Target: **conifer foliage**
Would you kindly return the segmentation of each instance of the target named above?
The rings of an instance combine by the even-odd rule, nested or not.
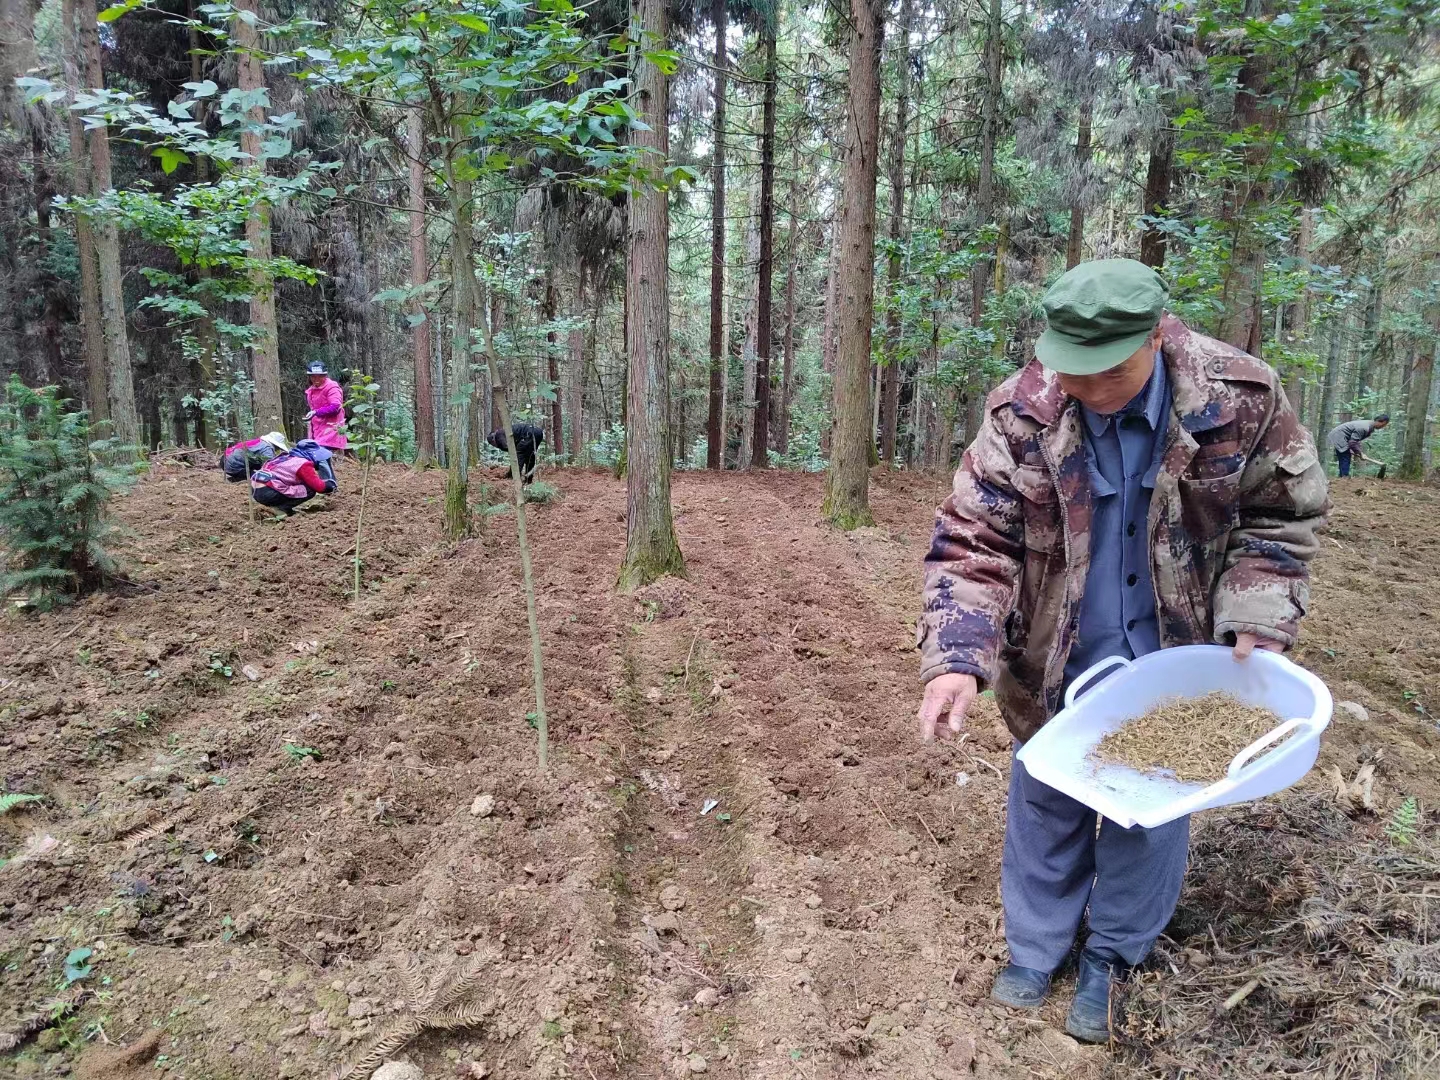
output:
[[[0,399],[0,590],[7,598],[18,595],[43,610],[102,587],[118,573],[108,546],[114,531],[106,513],[111,497],[136,478],[135,456],[113,438],[93,440],[88,412],[72,409],[56,387],[29,388],[12,375]]]

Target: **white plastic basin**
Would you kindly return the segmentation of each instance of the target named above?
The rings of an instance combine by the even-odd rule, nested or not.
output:
[[[1330,691],[1315,675],[1279,655],[1258,650],[1245,661],[1236,663],[1228,646],[1200,645],[1164,649],[1131,661],[1115,655],[1099,662],[1075,679],[1066,694],[1065,707],[1022,747],[1017,756],[1033,778],[1073,797],[1121,826],[1153,827],[1202,810],[1263,798],[1295,784],[1315,765],[1321,733],[1330,723],[1333,705]],[[1282,718],[1282,723],[1233,757],[1224,778],[1210,784],[1186,783],[1164,776],[1147,775],[1126,766],[1088,760],[1088,754],[1106,734],[1166,699],[1201,696],[1216,691],[1227,693],[1250,705],[1268,708]]]

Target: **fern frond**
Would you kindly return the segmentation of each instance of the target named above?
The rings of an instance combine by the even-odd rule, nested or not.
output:
[[[1413,843],[1418,829],[1420,817],[1418,800],[1414,795],[1405,799],[1395,811],[1385,829],[1386,834],[1396,845],[1407,846]]]
[[[15,793],[8,793],[0,797],[0,815],[3,815],[16,808],[43,800],[44,796],[35,794]]]
[[[175,812],[162,817],[153,823],[125,832],[118,838],[123,842],[126,849],[133,849],[163,834],[196,814],[195,807],[183,807]]]
[[[442,1011],[455,1003],[480,984],[485,971],[485,965],[475,965],[468,968],[442,993],[435,998],[429,1009],[433,1012]]]
[[[426,1010],[429,1003],[428,999],[430,994],[423,965],[412,955],[407,955],[399,973],[406,1004],[416,1015]]]
[[[409,1016],[385,1029],[362,1057],[345,1070],[334,1075],[336,1080],[364,1080],[388,1058],[411,1041],[427,1028],[421,1017]]]
[[[427,1026],[442,1030],[449,1030],[479,1026],[489,1019],[493,1007],[487,1003],[468,1003],[451,1007],[442,1012],[429,1014],[426,1018]]]
[[[14,1028],[8,1031],[0,1032],[0,1052],[6,1052],[17,1047],[31,1036],[59,1021],[75,1011],[80,999],[80,994],[69,998],[60,998],[45,1002],[32,1012],[22,1017]]]

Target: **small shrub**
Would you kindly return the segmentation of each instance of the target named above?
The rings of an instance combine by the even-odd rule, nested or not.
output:
[[[560,495],[559,490],[547,482],[538,480],[525,487],[525,493],[526,501],[546,505],[559,501]]]
[[[107,546],[114,532],[106,512],[111,495],[132,485],[139,468],[133,451],[112,439],[93,441],[87,412],[69,409],[56,387],[29,388],[13,375],[0,398],[0,546],[5,550],[0,565],[0,590],[7,594],[22,593],[42,611],[102,587],[118,573]]]

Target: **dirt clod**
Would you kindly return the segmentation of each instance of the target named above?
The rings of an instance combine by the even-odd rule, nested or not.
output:
[[[705,987],[696,994],[694,999],[695,1003],[703,1008],[714,1008],[721,1002],[721,996],[719,990],[713,987]]]
[[[1357,702],[1351,701],[1341,701],[1336,704],[1335,708],[1337,712],[1343,712],[1355,721],[1364,723],[1369,721],[1369,712],[1364,706]]]
[[[404,1062],[388,1062],[377,1069],[371,1076],[370,1080],[424,1080],[424,1073],[420,1068],[412,1064]]]
[[[678,911],[685,908],[687,901],[686,896],[678,886],[672,884],[662,889],[659,898],[661,906],[667,911]]]
[[[490,817],[494,810],[495,804],[494,796],[489,794],[481,794],[476,796],[470,808],[470,815],[482,819]]]
[[[705,1057],[698,1053],[693,1053],[687,1059],[687,1065],[688,1069],[691,1074],[702,1074],[708,1071],[708,1063]]]
[[[1227,693],[1213,692],[1197,698],[1179,698],[1165,701],[1105,736],[1089,755],[1095,763],[1118,763],[1148,774],[1170,774],[1182,782],[1212,782],[1221,778],[1235,755],[1256,739],[1279,724],[1281,719],[1271,710],[1247,705]]]

